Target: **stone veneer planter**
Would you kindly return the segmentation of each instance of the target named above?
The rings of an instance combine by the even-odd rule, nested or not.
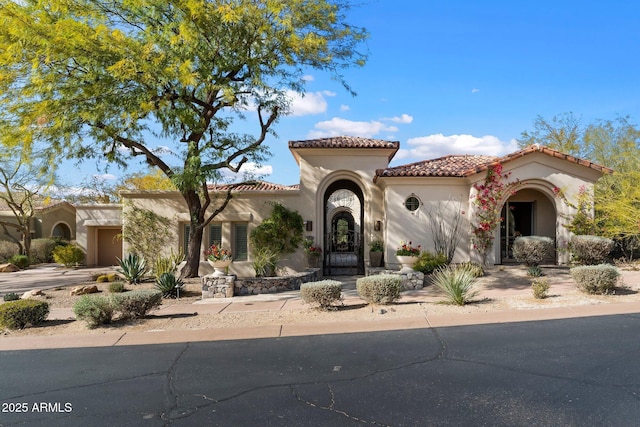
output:
[[[383,268],[369,268],[367,271],[367,276],[383,274],[393,274],[398,275],[402,277],[402,290],[413,290],[422,289],[424,286],[424,279],[425,275],[420,272],[412,270],[408,272],[399,271],[395,270],[387,270]]]
[[[233,275],[222,277],[214,277],[210,275],[202,277],[202,298],[222,298],[236,296],[275,293],[292,290],[299,290],[302,283],[311,282],[316,281],[320,279],[320,269],[316,268],[300,273],[279,277],[237,278]]]

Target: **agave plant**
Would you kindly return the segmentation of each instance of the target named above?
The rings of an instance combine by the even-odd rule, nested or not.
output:
[[[164,298],[175,298],[179,297],[179,292],[184,284],[182,280],[176,278],[175,274],[169,273],[163,273],[156,281],[155,288],[162,292]]]
[[[475,287],[476,278],[472,269],[466,266],[461,266],[449,265],[449,266],[436,270],[432,276],[433,283],[444,293],[446,299],[449,303],[462,306],[469,302],[478,295],[478,291]]]
[[[122,260],[118,258],[120,268],[118,272],[123,275],[126,281],[131,284],[139,284],[142,280],[143,276],[148,273],[149,269],[144,258],[134,253],[130,253],[126,258]]]

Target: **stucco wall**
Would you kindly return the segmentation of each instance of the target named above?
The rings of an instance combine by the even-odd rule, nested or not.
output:
[[[96,265],[98,260],[98,229],[103,228],[119,228],[122,224],[122,206],[115,204],[103,204],[101,205],[81,205],[76,207],[76,244],[85,251],[85,264],[89,266]]]

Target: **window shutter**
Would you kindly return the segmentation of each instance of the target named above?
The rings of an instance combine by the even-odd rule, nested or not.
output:
[[[234,241],[233,256],[234,260],[242,261],[246,261],[248,258],[248,228],[247,224],[234,224]]]
[[[190,224],[185,224],[184,227],[184,253],[186,254],[188,253],[188,249],[190,237]]]
[[[209,247],[210,247],[214,244],[222,245],[222,225],[220,224],[212,224],[214,225],[210,225],[209,232]]]

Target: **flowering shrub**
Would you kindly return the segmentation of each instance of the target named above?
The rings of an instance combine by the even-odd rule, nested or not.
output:
[[[476,183],[473,186],[476,191],[473,202],[477,206],[476,215],[477,222],[473,225],[471,240],[474,249],[478,250],[482,258],[482,264],[485,265],[487,256],[493,247],[495,230],[502,220],[500,213],[503,200],[508,191],[506,186],[503,180],[508,178],[510,173],[503,173],[501,163],[488,168],[484,183],[480,184]]]
[[[223,248],[217,244],[213,244],[211,247],[204,251],[205,259],[212,261],[226,261],[232,259],[231,250]]]
[[[317,246],[311,246],[307,248],[306,247],[306,252],[311,255],[318,255],[318,256],[322,254],[322,248]]]
[[[397,249],[396,254],[398,256],[419,256],[421,251],[421,244],[416,247],[412,247],[412,242],[410,241],[400,241],[401,245],[402,246]]]

